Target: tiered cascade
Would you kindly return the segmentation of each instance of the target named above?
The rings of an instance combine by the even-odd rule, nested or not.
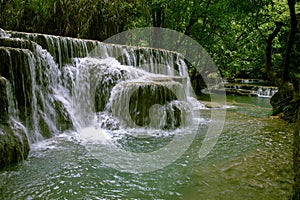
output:
[[[30,144],[66,131],[78,129],[99,124],[101,128],[114,129],[128,127],[145,127],[168,130],[175,129],[188,123],[191,112],[188,103],[191,93],[191,87],[186,65],[181,55],[173,52],[163,50],[107,44],[95,41],[85,40],[46,35],[15,32],[6,32],[2,30],[0,40],[0,46],[1,68],[0,66],[2,111],[1,118],[1,133],[0,142],[15,149],[15,155],[10,154],[6,148],[1,149],[2,158],[6,158],[18,155],[16,160],[1,159],[1,167],[25,158],[28,154]]]

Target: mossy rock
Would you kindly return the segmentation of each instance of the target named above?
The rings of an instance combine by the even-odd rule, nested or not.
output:
[[[163,106],[164,106],[174,100],[178,99],[174,92],[166,86],[158,84],[144,84],[146,85],[141,85],[134,91],[130,97],[129,106],[129,111],[131,119],[135,122],[136,125],[143,126],[148,126],[151,122],[150,110],[152,106],[157,104]],[[181,110],[174,105],[173,104],[172,108],[166,110],[166,115],[165,124],[163,129],[170,129],[175,128],[180,126],[181,120]]]
[[[56,63],[58,63],[61,67],[65,64],[70,62],[72,58],[79,57],[86,57],[91,50],[95,47],[97,43],[96,41],[76,39],[76,38],[63,37],[51,35],[36,33],[27,33],[11,31],[8,31],[12,38],[21,38],[24,40],[29,40],[42,46],[42,48],[47,50],[53,57]]]
[[[21,120],[25,121],[32,111],[32,105],[31,107],[32,97],[32,79],[30,65],[28,58],[30,51],[27,49],[21,49],[6,47],[0,47],[0,75],[7,79],[12,85],[12,92],[15,97],[17,101],[18,108],[20,112],[20,116]]]
[[[101,113],[97,113],[97,118],[99,125],[100,128],[105,129],[112,130],[116,130],[120,129],[120,123],[117,118],[113,117],[114,116],[110,113],[106,112],[99,112]]]
[[[27,49],[33,52],[35,49],[37,44],[31,41],[23,39],[9,38],[0,38],[0,46],[7,47],[15,48],[16,49]]]
[[[17,123],[13,122],[9,122],[11,123],[4,124],[0,124],[0,168],[4,168],[9,166],[10,165],[15,164],[27,158],[30,148],[27,136],[24,129],[23,129],[18,125],[13,125]]]
[[[0,168],[3,168],[15,163],[17,163],[27,158],[29,150],[30,149],[27,136],[23,127],[19,122],[12,121],[9,119],[8,106],[8,100],[6,91],[7,81],[4,77],[0,77],[0,114],[1,112],[0,119]]]
[[[72,122],[71,116],[70,115],[63,103],[61,101],[55,100],[54,102],[54,106],[56,113],[56,125],[59,131],[64,131],[72,129],[74,126]]]
[[[7,81],[5,78],[0,76],[0,106],[1,104],[0,109],[0,123],[6,122],[7,121],[9,117],[8,112],[8,100],[6,91]]]
[[[105,107],[109,100],[112,88],[117,84],[122,77],[122,75],[118,76],[119,75],[111,75],[111,80],[109,81],[102,81],[97,85],[95,93],[95,108],[96,112],[101,112],[105,110]]]

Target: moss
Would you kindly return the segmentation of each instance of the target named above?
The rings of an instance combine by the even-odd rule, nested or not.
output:
[[[56,113],[57,116],[56,120],[56,124],[57,128],[61,131],[64,131],[72,129],[74,126],[72,122],[71,118],[64,105],[60,101],[56,100],[54,102],[54,106]]]
[[[167,104],[173,100],[177,100],[176,96],[171,90],[166,87],[162,85],[158,85],[152,84],[154,85],[143,85],[134,91],[130,97],[129,106],[129,111],[131,118],[137,125],[141,126],[145,126],[149,125],[151,121],[151,117],[149,112],[151,107],[156,104],[163,105]],[[173,113],[169,109],[167,112],[166,122],[163,128],[168,129],[174,128],[180,126],[181,111],[173,105]]]
[[[108,74],[108,75],[111,79],[108,80],[110,81],[103,81],[99,82],[96,88],[95,99],[95,108],[96,112],[101,112],[105,110],[105,107],[109,100],[111,93],[112,88],[126,75],[124,71],[122,71],[121,74]]]
[[[32,53],[27,49],[23,49],[7,47],[0,47],[0,58],[1,56],[0,65],[0,75],[4,77],[11,83],[12,87],[12,92],[17,102],[19,113],[20,120],[23,122],[28,121],[33,121],[29,117],[31,116],[33,108],[32,107],[32,78],[30,65],[29,60]]]
[[[62,37],[44,34],[36,34],[38,33],[32,34],[24,33],[20,32],[16,32],[12,31],[13,32],[9,32],[12,36],[14,38],[22,38],[25,40],[29,40],[42,46],[42,48],[47,50],[53,57],[56,63],[57,63],[61,66],[66,63],[69,63],[71,58],[78,57],[83,57],[87,56],[88,52],[88,50],[92,50],[95,46],[95,44],[91,45],[92,42],[89,40],[79,40],[74,38]]]
[[[6,85],[7,80],[3,77],[0,76],[0,106],[1,104],[0,109],[0,123],[6,122],[8,119],[8,100],[6,90]]]
[[[31,41],[22,39],[8,38],[0,38],[0,46],[7,47],[23,49],[27,49],[31,51],[35,51],[33,50],[36,48],[36,44]]]
[[[20,127],[14,126],[13,123],[8,123],[6,124],[0,124],[0,168],[4,168],[10,165],[15,164],[27,158],[30,149],[27,137],[25,131]]]
[[[41,116],[40,115],[38,123],[41,134],[44,138],[51,138],[52,134],[51,130],[49,126],[46,122],[44,118]]]
[[[17,123],[9,120],[8,105],[8,100],[6,90],[7,81],[4,77],[0,77],[0,114],[1,112],[0,119],[0,168],[3,168],[12,164],[17,163],[25,159],[28,155],[29,149],[29,145],[28,141],[27,136],[24,129]]]

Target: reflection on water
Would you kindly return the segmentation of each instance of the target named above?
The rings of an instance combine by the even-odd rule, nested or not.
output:
[[[283,121],[271,119],[267,117],[271,110],[268,99],[239,97],[228,97],[228,104],[234,108],[228,109],[225,126],[216,146],[205,159],[199,160],[198,155],[207,125],[203,123],[200,127],[196,138],[186,153],[174,163],[163,169],[149,173],[140,173],[133,174],[120,172],[105,165],[93,157],[79,141],[77,133],[67,133],[45,141],[35,144],[27,161],[8,170],[0,172],[0,199],[288,199],[291,193],[293,181],[292,166],[292,127]],[[162,136],[156,136],[157,143],[153,143],[153,137],[148,139],[150,141],[144,143],[139,139],[135,146],[133,137],[129,136],[123,141],[119,137],[117,141],[130,148],[142,148],[143,144],[150,149],[154,149],[161,144],[166,144],[169,139]],[[209,110],[200,110],[203,117],[211,115]]]
[[[239,96],[227,96],[227,105],[229,105],[234,106],[230,109],[227,110],[231,112],[236,112],[242,114],[257,117],[267,117],[271,114],[272,108],[269,102],[271,100],[268,98],[255,97]]]

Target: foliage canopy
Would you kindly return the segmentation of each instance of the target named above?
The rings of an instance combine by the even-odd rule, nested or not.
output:
[[[276,72],[280,73],[285,51],[285,47],[290,29],[290,16],[288,0],[162,0],[78,0],[74,1],[68,0],[1,0],[0,5],[0,27],[4,29],[32,32],[36,32],[73,37],[96,39],[102,41],[109,37],[118,33],[132,28],[149,26],[169,28],[183,33],[193,38],[206,49],[213,58],[225,78],[258,78],[269,79],[268,73],[265,67],[265,55],[268,38],[280,23],[281,29],[272,40],[271,61]],[[300,6],[299,2],[295,2],[297,15],[299,19]],[[298,79],[298,65],[294,70],[294,79]],[[297,65],[295,61],[291,63]]]

